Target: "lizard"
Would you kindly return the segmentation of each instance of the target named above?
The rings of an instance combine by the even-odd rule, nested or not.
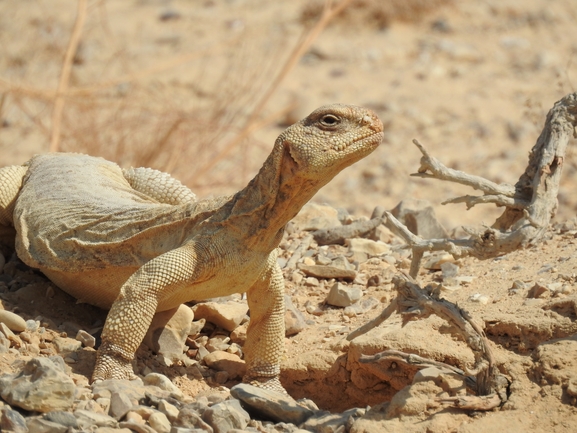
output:
[[[167,173],[147,168],[125,169],[102,158],[73,153],[50,153],[37,155],[21,166],[13,165],[0,169],[0,225],[13,229],[15,252],[23,262],[40,271],[57,286],[79,300],[109,310],[101,335],[92,380],[135,378],[132,362],[155,313],[178,307],[182,303],[246,292],[251,317],[244,347],[246,371],[243,381],[267,389],[285,391],[280,382],[280,362],[284,347],[284,279],[277,261],[278,249],[286,225],[313,196],[338,173],[375,150],[383,139],[383,125],[375,113],[368,109],[345,104],[332,104],[319,108],[281,133],[260,170],[245,188],[233,195],[198,200],[192,191]]]

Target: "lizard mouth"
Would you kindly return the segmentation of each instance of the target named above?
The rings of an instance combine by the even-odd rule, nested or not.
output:
[[[354,146],[358,149],[364,148],[370,145],[370,149],[373,150],[381,144],[384,135],[382,131],[374,131],[347,144],[341,143],[336,143],[331,146],[331,149],[337,152],[341,152],[346,150]]]

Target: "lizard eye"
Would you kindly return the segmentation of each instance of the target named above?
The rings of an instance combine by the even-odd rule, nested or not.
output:
[[[326,114],[320,119],[320,123],[324,126],[332,127],[340,123],[340,119],[336,116],[331,114]]]

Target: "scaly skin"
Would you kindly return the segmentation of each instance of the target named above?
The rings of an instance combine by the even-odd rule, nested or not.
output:
[[[288,128],[277,139],[270,155],[257,175],[245,188],[233,196],[196,201],[193,193],[167,174],[148,169],[123,170],[106,160],[75,154],[52,154],[36,156],[24,166],[0,168],[0,225],[14,225],[16,232],[16,250],[20,258],[29,265],[39,269],[58,286],[78,299],[110,310],[102,334],[102,344],[98,351],[93,379],[134,378],[131,363],[155,313],[173,308],[187,301],[246,292],[251,315],[245,348],[247,371],[244,381],[283,392],[279,381],[280,359],[284,349],[284,282],[277,261],[277,248],[286,224],[317,191],[343,169],[372,152],[382,140],[382,123],[369,109],[337,104],[317,109],[306,118]]]

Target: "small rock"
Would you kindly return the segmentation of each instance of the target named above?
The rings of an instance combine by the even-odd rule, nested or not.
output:
[[[294,223],[298,226],[300,230],[307,231],[311,231],[329,228],[342,225],[338,215],[338,210],[330,206],[311,203],[307,203],[292,221]]]
[[[119,423],[119,427],[123,429],[130,429],[130,431],[134,431],[138,433],[157,433],[153,428],[147,425],[140,424],[132,422],[126,421]]]
[[[110,399],[110,406],[108,412],[108,414],[117,420],[119,420],[125,416],[127,412],[131,410],[134,405],[130,398],[125,393],[119,392],[112,392]]]
[[[320,316],[324,314],[324,311],[317,304],[313,303],[310,300],[305,303],[305,309],[308,313],[316,316]]]
[[[349,317],[353,317],[364,313],[369,311],[381,303],[373,297],[369,297],[362,300],[352,305],[347,307],[343,310],[343,314]]]
[[[33,320],[28,320],[24,323],[26,323],[26,331],[31,332],[37,332],[40,326],[39,321]]]
[[[117,428],[118,422],[113,418],[107,415],[94,412],[86,410],[75,410],[73,414],[77,420],[79,428],[85,430],[92,430],[92,426],[105,427]]]
[[[98,398],[111,398],[112,393],[117,392],[126,394],[133,401],[139,401],[145,397],[148,390],[144,385],[143,380],[139,378],[134,380],[128,380],[110,379],[96,382],[92,384],[92,393],[95,399]]]
[[[160,21],[163,21],[178,20],[182,17],[181,13],[175,10],[170,9],[163,12],[158,17]]]
[[[16,314],[12,312],[4,310],[0,310],[0,322],[4,323],[9,329],[15,332],[21,332],[26,330],[26,322],[23,318]]]
[[[563,287],[563,283],[559,282],[554,282],[556,283],[550,283],[546,286],[549,290],[551,293],[560,292],[562,292],[561,291]]]
[[[459,271],[459,266],[451,262],[445,262],[440,265],[440,267],[442,272],[442,276],[444,280],[447,279],[454,278],[458,275]]]
[[[475,294],[474,294],[468,299],[473,302],[477,302],[483,305],[487,305],[489,303],[490,299],[488,296],[477,293]]]
[[[28,433],[28,429],[26,421],[24,417],[18,412],[12,409],[8,406],[3,406],[5,407],[0,408],[0,431],[4,432],[21,433]]]
[[[232,396],[242,401],[248,410],[254,412],[259,416],[263,416],[276,422],[283,422],[299,425],[315,414],[311,409],[300,405],[290,397],[282,394],[243,383],[235,386],[230,390]]]
[[[243,346],[246,340],[248,326],[247,324],[243,324],[232,331],[230,335],[231,341],[240,345]]]
[[[250,419],[250,415],[241,406],[240,401],[232,399],[215,404],[207,409],[202,416],[203,420],[205,421],[213,427],[215,433],[226,433],[233,429],[245,429]]]
[[[326,303],[333,306],[342,307],[347,307],[359,301],[363,294],[362,290],[356,287],[352,286],[348,286],[344,284],[337,282],[332,286],[326,299]]]
[[[219,371],[226,371],[231,379],[238,378],[242,378],[246,371],[246,365],[244,361],[240,359],[237,355],[223,351],[215,351],[205,356],[203,360],[209,367]]]
[[[178,359],[183,353],[185,349],[185,343],[190,331],[191,326],[194,315],[190,307],[182,303],[179,307],[169,310],[156,313],[153,318],[152,322],[144,338],[143,343],[152,350],[170,359]]]
[[[290,296],[285,294],[285,307],[286,311],[285,314],[285,336],[290,336],[295,335],[302,331],[306,326],[306,322],[303,315],[294,305]]]
[[[405,225],[411,232],[425,239],[442,239],[448,237],[447,230],[438,222],[433,208],[429,202],[425,200],[413,199],[404,199],[391,211],[392,215]]]
[[[353,281],[356,276],[356,270],[343,269],[335,266],[317,265],[310,266],[301,264],[298,268],[305,273],[305,275],[319,278],[332,279],[330,278],[338,279],[342,279],[346,280]]]
[[[383,242],[360,238],[355,238],[346,240],[345,245],[348,246],[350,252],[355,253],[364,253],[370,256],[378,256],[382,254],[390,253],[390,246]]]
[[[330,413],[322,412],[310,418],[299,427],[302,429],[309,432],[335,433],[341,431],[345,433],[346,429],[339,430],[339,428],[348,425],[365,414],[366,410],[358,408],[352,408],[340,413]]]
[[[235,302],[220,303],[214,302],[203,302],[195,305],[193,309],[195,317],[199,318],[203,318],[207,321],[212,323],[228,331],[232,331],[242,323],[248,311],[248,306],[244,301],[243,303]]]
[[[527,297],[530,298],[546,298],[550,297],[551,294],[549,288],[546,286],[536,283],[529,291]]]
[[[435,367],[428,367],[417,371],[413,379],[413,384],[418,382],[427,381],[431,380],[438,383],[439,378],[445,371],[439,368]]]
[[[169,392],[174,395],[178,398],[182,398],[182,392],[171,382],[169,378],[161,374],[157,373],[149,373],[144,377],[143,381],[145,385],[152,385]]]
[[[160,412],[154,412],[149,418],[148,422],[150,426],[158,433],[170,433],[171,429],[171,425],[167,417],[164,413]]]
[[[58,353],[60,354],[64,353],[65,354],[74,352],[80,349],[82,345],[81,341],[73,340],[70,338],[58,336],[54,338],[53,342],[55,346]]]
[[[63,361],[61,357],[62,364],[55,359],[38,357],[31,360],[26,363],[20,373],[3,375],[0,379],[0,395],[8,403],[30,411],[45,412],[56,410],[65,410],[73,405],[75,386],[73,380],[64,372]]]
[[[144,418],[138,412],[134,411],[130,411],[128,412],[127,412],[125,417],[125,421],[140,424],[145,424]]]
[[[66,433],[70,427],[45,419],[41,418],[28,418],[27,422],[28,433]]]
[[[44,419],[60,424],[67,427],[78,428],[78,423],[76,419],[72,413],[63,411],[52,411],[44,414]]]
[[[511,294],[511,295],[519,293],[525,290],[526,289],[526,285],[523,281],[519,280],[515,280],[512,285],[512,286],[509,290],[509,294]]]
[[[87,332],[83,330],[79,330],[76,336],[76,340],[80,341],[83,346],[92,348],[96,345],[96,340],[92,335]]]
[[[440,270],[442,264],[449,262],[453,262],[455,261],[454,257],[450,254],[445,252],[438,253],[434,253],[424,257],[422,263],[422,267],[429,270]]]
[[[190,337],[194,338],[198,336],[204,327],[206,323],[206,319],[202,318],[202,319],[195,321],[192,322],[189,331],[189,337]]]
[[[213,431],[213,428],[202,419],[199,414],[204,412],[208,407],[208,403],[207,399],[205,404],[197,404],[200,403],[197,398],[197,403],[193,405],[188,405],[183,407],[180,412],[178,420],[175,424],[182,427],[190,429],[195,433],[208,432]],[[185,431],[182,433],[191,433],[191,431]]]
[[[158,405],[158,410],[165,414],[170,421],[173,422],[178,418],[179,414],[179,409],[175,406],[165,400],[161,400]]]

